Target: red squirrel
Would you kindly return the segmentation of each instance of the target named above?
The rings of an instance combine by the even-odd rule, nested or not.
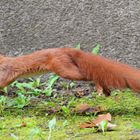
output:
[[[126,64],[123,64],[103,57],[98,55],[94,55],[94,54],[73,48],[53,48],[37,51],[35,52],[30,54],[17,57],[8,57],[0,55],[0,87],[2,88],[8,85],[18,78],[31,75],[44,73],[51,72],[58,74],[60,77],[72,80],[94,81],[95,85],[96,85],[97,91],[100,94],[104,93],[107,96],[109,96],[111,92],[111,89],[124,89],[129,88],[136,92],[140,92],[140,70],[137,69]]]

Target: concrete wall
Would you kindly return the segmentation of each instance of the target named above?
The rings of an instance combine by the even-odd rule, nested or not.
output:
[[[83,49],[91,50],[96,44],[98,42],[103,46],[102,50],[102,55],[116,59],[131,64],[136,65],[140,67],[140,24],[140,0],[0,0],[0,53],[11,55],[16,55],[25,54],[39,49],[53,47],[59,47],[68,44],[74,45],[80,42]]]

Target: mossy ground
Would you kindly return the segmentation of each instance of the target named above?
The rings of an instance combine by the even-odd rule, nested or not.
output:
[[[116,92],[110,97],[100,97],[93,94],[88,96],[84,96],[80,98],[75,97],[74,95],[64,97],[60,96],[56,98],[52,97],[43,99],[35,98],[31,99],[29,105],[21,109],[16,108],[12,107],[3,106],[1,110],[0,119],[0,140],[47,140],[49,133],[48,123],[55,115],[56,119],[56,125],[52,132],[51,139],[54,140],[95,140],[140,140],[140,130],[138,130],[133,127],[133,123],[140,122],[140,98],[134,94],[129,91],[124,92]],[[61,111],[53,111],[59,106],[65,105],[70,111],[79,104],[86,103],[93,106],[99,106],[104,108],[104,114],[109,112],[112,116],[112,123],[118,125],[114,131],[107,131],[103,136],[102,132],[96,132],[95,129],[91,128],[80,129],[79,126],[82,123],[89,120],[92,120],[97,117],[97,114],[93,114],[81,115],[73,113]],[[14,99],[8,98],[9,103]]]

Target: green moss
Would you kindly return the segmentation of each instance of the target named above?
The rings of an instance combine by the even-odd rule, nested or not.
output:
[[[48,122],[53,118],[54,114],[57,120],[56,126],[52,131],[52,140],[61,140],[59,139],[68,140],[70,139],[75,140],[109,140],[107,139],[113,140],[126,139],[124,140],[135,139],[140,139],[140,131],[135,129],[132,127],[134,122],[139,122],[140,118],[140,98],[128,91],[122,92],[124,93],[116,92],[110,97],[87,96],[80,98],[75,98],[74,96],[68,97],[61,97],[54,99],[55,98],[50,98],[43,100],[38,99],[38,101],[30,101],[30,104],[22,109],[10,107],[6,106],[6,104],[3,105],[3,110],[0,115],[0,140],[12,140],[16,139],[23,140],[47,140],[49,133]],[[77,114],[70,114],[66,116],[63,111],[61,111],[48,115],[50,108],[56,108],[65,104],[66,108],[67,107],[71,110],[77,105],[82,103],[87,103],[93,106],[100,106],[104,108],[104,112],[110,112],[113,117],[112,123],[117,124],[117,128],[113,131],[107,131],[104,136],[101,132],[96,132],[93,128],[83,129],[79,129],[79,125],[84,122],[95,118],[94,114],[89,115],[81,116]],[[8,101],[12,101],[9,98]]]
[[[67,124],[65,127],[64,122],[66,118],[60,117],[56,117],[57,119],[57,123],[55,128],[52,132],[52,138],[53,140],[66,139],[74,139],[79,140],[90,139],[88,140],[97,139],[104,139],[102,140],[109,139],[113,139],[111,140],[118,139],[135,139],[140,137],[140,130],[139,133],[135,133],[134,129],[132,127],[132,122],[137,121],[140,119],[140,118],[136,117],[137,118],[131,118],[131,120],[127,119],[126,120],[118,116],[113,118],[113,122],[117,124],[118,128],[114,131],[109,131],[104,134],[106,135],[104,135],[100,132],[95,132],[94,129],[90,128],[86,129],[80,129],[78,125],[87,120],[92,119],[95,117],[79,116],[72,116],[69,118],[67,118]],[[37,116],[32,117],[14,116],[7,116],[3,118],[2,122],[3,128],[1,128],[0,133],[1,136],[0,139],[13,140],[13,137],[10,135],[13,134],[15,135],[20,139],[26,140],[31,138],[32,134],[32,133],[35,129],[39,129],[39,135],[38,133],[34,134],[33,139],[34,140],[43,139],[47,139],[49,131],[48,126],[47,128],[48,122],[52,117],[51,116],[47,117]],[[23,122],[26,123],[26,127],[21,126],[20,128],[20,126]]]

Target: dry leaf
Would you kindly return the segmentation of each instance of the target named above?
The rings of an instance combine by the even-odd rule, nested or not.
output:
[[[88,104],[81,104],[77,106],[75,110],[76,110],[77,113],[83,113],[87,111],[90,107]]]
[[[27,126],[26,122],[22,122],[21,127],[26,127]]]
[[[97,113],[105,110],[101,107],[100,106],[96,107],[92,107],[85,103],[86,104],[81,104],[76,107],[75,112],[80,114],[89,113]]]
[[[112,130],[118,125],[114,124],[113,124],[109,122],[107,126],[107,130]]]
[[[97,127],[102,121],[105,121],[103,120],[111,121],[111,115],[112,114],[109,113],[105,114],[99,115],[97,119],[92,122],[96,124]]]
[[[117,126],[114,124],[112,124],[108,121],[111,121],[111,114],[109,113],[105,114],[103,114],[98,116],[97,119],[96,119],[92,121],[90,121],[80,125],[80,128],[86,128],[99,127],[99,126],[103,120],[104,122],[105,120],[109,122],[107,128],[109,130],[111,130]]]
[[[80,128],[90,128],[97,127],[95,126],[97,125],[92,122],[87,122],[85,123],[80,125]]]

